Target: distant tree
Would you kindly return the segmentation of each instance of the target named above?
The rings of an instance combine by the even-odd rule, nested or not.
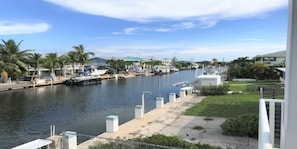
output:
[[[253,63],[251,66],[251,74],[252,74],[254,79],[258,80],[262,80],[265,79],[265,71],[266,73],[269,69],[269,67],[267,65],[259,63]]]
[[[54,69],[58,67],[58,58],[57,53],[48,53],[45,58],[44,67],[47,68],[51,70],[51,74],[54,74]]]
[[[76,57],[78,61],[76,62],[80,63],[81,69],[83,72],[84,70],[84,64],[88,62],[89,61],[89,57],[90,55],[92,56],[95,54],[92,52],[85,52],[84,48],[85,47],[81,44],[77,46],[73,46],[74,50],[75,48],[75,53],[77,57]]]
[[[34,68],[34,72],[31,79],[33,79],[33,77],[35,74],[37,70],[37,69],[42,62],[43,60],[42,55],[38,53],[32,53],[34,54],[30,55],[29,60],[29,65]]]
[[[219,65],[218,64],[218,62],[217,58],[213,58],[212,60],[212,64],[215,66]]]
[[[75,51],[71,51],[67,53],[68,58],[69,62],[70,63],[71,63],[73,71],[72,70],[72,75],[74,75],[75,68],[73,67],[75,67],[75,63],[78,62],[78,57]]]
[[[61,55],[60,57],[59,55],[57,62],[60,69],[60,76],[63,76],[63,70],[64,66],[70,63],[69,57],[66,55]]]
[[[175,57],[173,57],[171,61],[171,62],[174,67],[177,63],[177,58]]]
[[[250,70],[252,63],[252,61],[247,57],[241,57],[237,59],[230,62],[229,64],[228,75],[230,79],[235,78],[251,78],[251,74]]]
[[[113,73],[116,73],[120,71],[125,71],[125,67],[126,65],[124,60],[120,60],[112,59],[113,60],[108,60],[107,62],[113,70],[117,71]]]
[[[259,80],[270,79],[276,79],[277,76],[275,72],[274,71],[275,68],[274,67],[270,67],[264,64],[256,63],[254,63],[252,59],[250,59],[247,57],[241,57],[237,59],[232,61],[228,64],[228,73],[227,71],[228,77],[229,79],[238,78],[251,78]]]
[[[151,60],[145,62],[146,65],[150,65],[152,67],[157,65],[161,65],[163,63],[159,60],[155,60],[151,59]]]

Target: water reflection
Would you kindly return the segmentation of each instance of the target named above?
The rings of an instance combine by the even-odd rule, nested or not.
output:
[[[67,86],[61,85],[4,92],[0,92],[0,148],[9,148],[39,138],[45,138],[49,136],[50,125],[56,125],[56,133],[69,130],[85,134],[96,135],[105,131],[105,117],[111,114],[119,115],[119,123],[121,124],[133,118],[134,118],[134,106],[141,103],[141,95],[144,90],[151,91],[152,95],[145,95],[145,108],[147,112],[155,108],[155,100],[158,95],[158,76],[151,76],[149,77],[139,77],[116,80],[104,80],[101,85],[83,86]],[[172,92],[178,93],[179,88],[171,86],[173,84],[182,81],[193,81],[194,77],[195,71],[183,71],[181,72],[160,76],[160,86],[161,94],[164,98],[165,102],[168,102],[168,94]]]

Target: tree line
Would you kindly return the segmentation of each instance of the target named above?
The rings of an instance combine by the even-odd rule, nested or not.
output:
[[[28,74],[29,66],[33,67],[36,72],[37,67],[42,67],[50,69],[51,73],[53,73],[55,68],[59,68],[62,69],[66,65],[71,64],[74,71],[74,64],[79,64],[81,69],[84,70],[84,65],[89,61],[89,57],[95,54],[92,52],[85,52],[85,48],[82,44],[76,45],[78,46],[73,46],[73,51],[69,51],[69,52],[63,55],[58,56],[56,52],[49,53],[44,56],[42,54],[33,52],[33,50],[20,50],[20,46],[23,41],[16,43],[14,40],[10,39],[6,41],[2,39],[2,43],[0,45],[0,68],[1,78],[5,78],[10,77],[14,80],[24,77]]]
[[[44,57],[42,54],[34,52],[34,50],[21,50],[20,46],[23,40],[17,43],[12,39],[6,41],[2,39],[0,45],[0,73],[1,75],[0,82],[4,82],[1,79],[10,77],[13,80],[17,80],[24,77],[28,75],[29,69],[30,67],[35,70],[34,75],[37,70],[37,68],[41,67],[49,69],[53,74],[55,69],[59,68],[62,76],[62,70],[65,65],[72,65],[73,73],[75,72],[74,68],[76,64],[79,64],[81,71],[84,71],[84,65],[90,62],[90,56],[96,55],[92,52],[86,52],[84,46],[81,44],[71,47],[74,49],[65,54],[59,56],[56,52],[47,53]],[[110,66],[109,74],[120,71],[125,71],[127,65],[132,65],[132,62],[128,62],[123,60],[117,59],[113,59],[106,61]],[[158,65],[162,64],[160,60],[151,60],[143,63],[151,66]],[[174,65],[180,68],[190,64],[184,63],[178,63],[176,58],[173,58]]]
[[[241,57],[232,61],[228,64],[228,68],[227,75],[229,80],[231,80],[235,78],[250,78],[258,80],[277,79],[278,77],[277,73],[275,71],[275,67],[279,67],[278,66],[270,67],[264,64],[260,63],[255,63],[255,61],[254,59],[250,59],[247,57]]]

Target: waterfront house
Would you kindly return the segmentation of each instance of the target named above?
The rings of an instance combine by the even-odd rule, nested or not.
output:
[[[265,65],[269,66],[278,66],[284,64],[286,56],[286,51],[280,51],[278,52],[270,53],[262,55],[257,55],[255,58],[255,63],[267,64]]]
[[[89,60],[89,62],[90,64],[98,68],[104,69],[109,67],[111,66],[107,63],[108,59],[96,57]]]

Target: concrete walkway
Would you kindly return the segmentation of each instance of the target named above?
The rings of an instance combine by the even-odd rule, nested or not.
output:
[[[240,149],[252,149],[257,148],[257,139],[244,138],[240,137],[234,137],[226,136],[221,134],[222,129],[218,126],[226,120],[223,118],[214,118],[210,121],[205,121],[204,118],[206,117],[189,116],[181,115],[185,110],[191,107],[202,100],[204,98],[194,95],[190,95],[178,100],[173,103],[169,103],[165,104],[163,108],[155,109],[144,115],[146,116],[142,119],[134,119],[125,123],[120,126],[118,131],[114,133],[105,133],[98,135],[98,137],[118,139],[123,139],[123,140],[142,136],[143,137],[150,136],[157,133],[168,135],[177,135],[190,142],[206,144],[210,144],[218,146],[235,148]],[[88,149],[88,147],[95,144],[101,139],[95,138],[82,143],[77,147],[80,149]],[[201,130],[196,130],[192,128],[197,125],[201,126],[205,129]]]

